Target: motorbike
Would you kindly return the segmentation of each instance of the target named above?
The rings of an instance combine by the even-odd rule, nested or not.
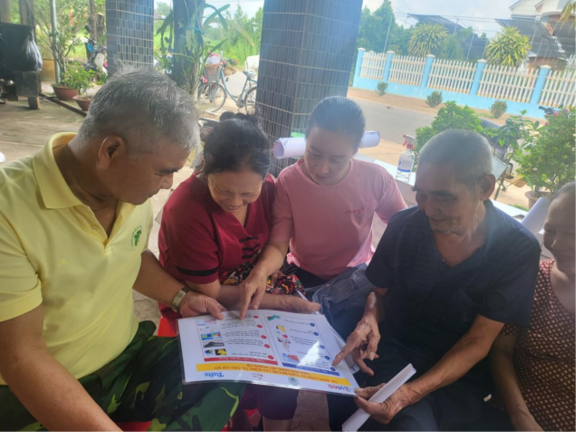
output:
[[[551,107],[539,106],[539,109],[544,111],[546,116],[550,116],[555,114],[554,113],[558,112],[558,109],[553,108]]]
[[[85,45],[87,56],[87,61],[84,66],[84,70],[91,71],[98,73],[102,73],[107,76],[108,74],[108,64],[106,60],[106,56],[107,48],[104,46],[99,46],[95,41],[90,38],[83,38]],[[85,29],[90,33],[90,27],[85,25]]]

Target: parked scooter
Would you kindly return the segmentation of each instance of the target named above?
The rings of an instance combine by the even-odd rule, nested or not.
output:
[[[104,46],[98,46],[96,42],[90,38],[83,38],[85,44],[87,55],[87,61],[84,67],[84,69],[88,71],[92,71],[98,73],[102,73],[107,76],[108,74],[107,67],[108,69],[108,64],[106,60],[106,56],[107,48]],[[87,24],[85,28],[90,35],[90,28]]]
[[[544,111],[546,116],[549,116],[554,115],[555,112],[559,112],[557,111],[559,110],[551,107],[539,106],[539,109]]]

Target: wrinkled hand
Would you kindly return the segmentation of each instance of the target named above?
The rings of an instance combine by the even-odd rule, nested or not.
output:
[[[239,286],[240,303],[239,307],[240,319],[244,319],[246,313],[249,308],[254,309],[258,309],[262,301],[262,299],[266,291],[267,285],[268,275],[264,275],[255,268],[250,274]]]
[[[302,298],[290,295],[269,295],[267,299],[271,302],[270,309],[280,310],[282,311],[300,313],[312,313],[320,310],[321,307],[319,303],[312,302]]]
[[[184,317],[194,317],[202,315],[209,314],[218,319],[224,319],[222,312],[226,310],[217,300],[205,295],[193,292],[188,292],[183,299],[179,309],[180,314]]]
[[[364,372],[373,377],[374,373],[363,361],[367,358],[373,360],[379,356],[376,353],[380,339],[380,335],[376,318],[373,314],[369,313],[364,315],[354,331],[347,339],[346,344],[341,351],[335,358],[333,364],[335,366],[339,364],[345,357],[352,353],[354,361],[360,368]],[[364,345],[367,348],[363,349]]]
[[[416,392],[411,389],[410,384],[405,384],[398,389],[394,394],[383,403],[376,403],[368,401],[377,391],[385,385],[384,383],[374,387],[369,387],[355,390],[358,396],[355,400],[356,405],[370,415],[374,419],[380,423],[387,424],[405,407],[413,404],[419,400]]]
[[[511,421],[516,431],[543,431],[543,429],[536,421],[533,416],[529,413],[522,412],[517,415],[511,417]]]

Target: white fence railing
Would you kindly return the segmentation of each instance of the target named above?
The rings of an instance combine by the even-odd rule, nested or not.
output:
[[[392,82],[410,85],[420,85],[423,74],[425,61],[425,57],[401,56],[394,56],[394,57],[391,63],[389,81]]]
[[[537,69],[520,68],[488,64],[485,68],[480,84],[478,95],[481,96],[518,102],[529,103],[538,74]]]
[[[476,68],[475,63],[471,62],[451,60],[435,59],[432,66],[427,87],[436,89],[468,94],[471,88]]]
[[[572,69],[566,69],[563,71],[556,71],[552,70],[549,72],[543,92],[539,102],[542,105],[554,107],[574,105],[576,101],[576,70]]]
[[[376,53],[371,51],[365,53],[362,60],[362,64],[360,74],[360,78],[367,78],[377,80],[382,80],[385,68],[386,58],[386,53]]]

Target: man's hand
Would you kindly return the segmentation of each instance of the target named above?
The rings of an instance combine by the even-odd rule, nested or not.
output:
[[[543,428],[539,425],[531,414],[525,411],[521,411],[515,415],[511,416],[511,421],[513,426],[516,431],[543,431]]]
[[[363,361],[367,358],[373,360],[378,357],[376,354],[380,337],[377,320],[375,314],[370,312],[366,312],[358,324],[355,330],[347,339],[346,344],[334,360],[333,365],[336,366],[352,352],[354,361],[360,368],[364,372],[372,376],[375,374]]]
[[[182,300],[179,310],[180,314],[184,317],[194,317],[206,314],[210,314],[217,319],[224,319],[222,312],[226,310],[217,300],[205,295],[193,292],[188,292]]]
[[[355,389],[358,396],[355,400],[356,405],[367,413],[373,418],[380,423],[387,424],[404,408],[415,403],[420,399],[417,393],[410,387],[410,383],[402,385],[388,400],[383,403],[376,403],[368,401],[377,391],[386,384],[381,384],[375,387],[369,387],[361,389]]]
[[[266,292],[268,276],[255,268],[250,274],[239,286],[240,304],[239,309],[240,315],[240,319],[244,319],[246,313],[249,308],[258,309]]]

